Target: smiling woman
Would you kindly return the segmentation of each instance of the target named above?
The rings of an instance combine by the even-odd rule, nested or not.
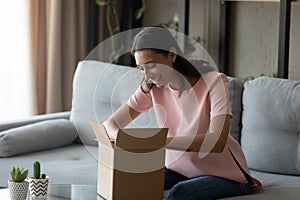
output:
[[[166,143],[166,155],[164,185],[164,190],[171,190],[166,199],[170,200],[185,199],[195,200],[200,199],[205,200],[244,195],[252,192],[253,179],[250,174],[244,155],[240,146],[229,133],[232,115],[230,106],[228,86],[229,82],[227,76],[215,70],[207,60],[201,59],[194,62],[185,56],[168,29],[158,27],[146,27],[137,34],[132,43],[131,51],[137,65],[141,70],[144,79],[140,87],[130,96],[129,100],[114,113],[110,118],[103,122],[111,140],[116,140],[118,136],[118,130],[123,128],[143,112],[147,112],[153,107],[158,126],[162,128],[169,128]]]
[[[0,26],[2,31],[0,33],[0,61],[1,59],[0,68],[0,96],[1,94],[0,103],[0,121],[9,120],[29,116],[34,113],[33,103],[32,86],[29,44],[30,40],[29,29],[29,1],[16,0],[14,1],[0,1]]]

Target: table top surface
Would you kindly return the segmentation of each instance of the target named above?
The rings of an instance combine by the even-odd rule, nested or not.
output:
[[[67,200],[65,199],[72,200],[102,200],[102,198],[101,197],[97,195],[97,190],[96,186],[81,185],[63,184],[49,184],[47,194],[47,200]],[[9,190],[10,189],[6,188],[4,189],[0,189],[0,199],[10,200]],[[28,192],[27,200],[30,200],[30,196]]]

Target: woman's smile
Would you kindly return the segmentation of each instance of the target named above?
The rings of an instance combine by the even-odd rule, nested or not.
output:
[[[157,84],[155,85],[159,84],[162,79],[162,75],[161,75],[156,78],[150,78],[150,81],[155,84]]]

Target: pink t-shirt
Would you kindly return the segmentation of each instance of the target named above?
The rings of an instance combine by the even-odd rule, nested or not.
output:
[[[211,71],[202,75],[195,85],[189,90],[184,91],[179,98],[178,91],[174,90],[168,86],[160,88],[154,86],[147,95],[139,89],[129,98],[127,105],[139,112],[148,112],[153,106],[159,127],[169,128],[168,136],[185,136],[199,134],[206,134],[209,128],[210,120],[217,115],[226,114],[232,116],[228,92],[228,78],[223,74],[215,71]],[[249,175],[249,172],[246,161],[239,144],[229,135],[226,145],[222,153],[209,153],[187,152],[179,150],[175,150],[167,149],[166,154],[166,167],[182,174],[190,178],[207,175],[212,175],[229,179],[244,183],[248,182],[234,160],[234,157]],[[204,141],[199,152],[208,152],[213,147],[213,143]]]

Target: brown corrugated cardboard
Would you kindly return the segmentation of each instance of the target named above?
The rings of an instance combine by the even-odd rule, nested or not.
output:
[[[100,197],[110,200],[163,200],[165,155],[165,145],[168,129],[149,128],[127,129],[120,130],[115,143],[111,142],[103,125],[94,121],[90,121],[97,139],[98,141],[98,180],[97,191]]]

